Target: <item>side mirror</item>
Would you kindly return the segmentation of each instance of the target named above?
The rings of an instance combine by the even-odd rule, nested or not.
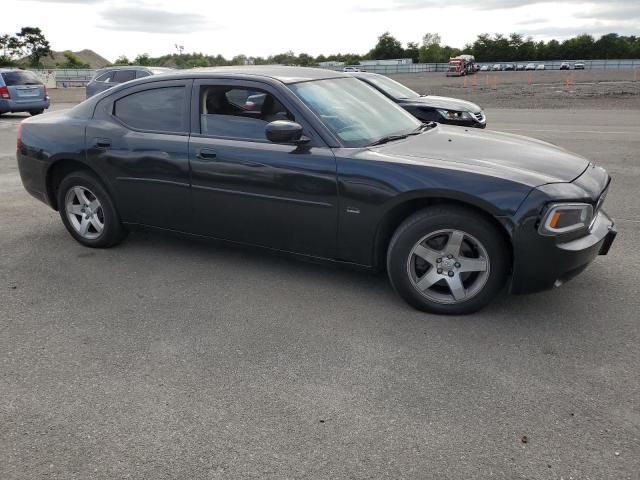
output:
[[[301,144],[306,143],[310,140],[303,136],[303,129],[301,125],[295,122],[286,120],[277,120],[267,124],[265,130],[266,138],[270,141],[276,143],[286,143]]]

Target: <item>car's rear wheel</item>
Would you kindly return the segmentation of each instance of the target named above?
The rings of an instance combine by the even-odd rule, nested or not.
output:
[[[108,193],[97,178],[85,171],[77,171],[69,174],[62,180],[58,189],[57,201],[61,218],[69,233],[80,243],[86,246],[96,248],[105,248],[113,246],[121,242],[126,235],[126,231],[122,225],[114,205]]]
[[[39,109],[35,110],[30,110],[29,112],[31,116],[33,116],[41,114],[44,112],[44,109]]]
[[[464,208],[453,206],[440,206],[426,209],[411,216],[400,225],[393,236],[388,249],[387,268],[391,283],[400,296],[417,309],[440,314],[467,314],[478,310],[490,302],[504,286],[510,266],[510,251],[507,243],[494,225],[482,216]]]

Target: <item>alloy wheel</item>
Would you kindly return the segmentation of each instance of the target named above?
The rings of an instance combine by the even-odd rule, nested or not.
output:
[[[414,288],[422,295],[431,301],[442,304],[456,304],[469,300],[480,292],[488,280],[490,272],[490,260],[484,245],[473,236],[463,231],[455,229],[445,229],[433,232],[423,237],[414,245],[407,259],[407,273]]]
[[[68,190],[65,199],[65,209],[69,222],[76,232],[82,237],[89,240],[93,240],[100,237],[104,229],[104,224],[105,220],[102,206],[96,195],[87,188],[82,186],[74,186]]]

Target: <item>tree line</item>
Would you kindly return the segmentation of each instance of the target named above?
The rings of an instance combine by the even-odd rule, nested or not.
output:
[[[606,34],[597,39],[585,33],[565,40],[535,41],[516,32],[506,36],[502,34],[480,34],[475,41],[460,49],[443,44],[440,35],[431,33],[424,34],[421,42],[408,42],[405,46],[387,31],[379,37],[375,46],[365,54],[343,53],[313,56],[306,53],[296,54],[292,51],[266,57],[248,57],[242,54],[229,59],[219,55],[214,56],[201,53],[182,54],[178,53],[155,57],[145,54],[139,55],[130,61],[126,56],[119,57],[115,64],[124,65],[129,64],[183,68],[252,64],[282,64],[306,66],[314,66],[322,62],[333,61],[356,65],[360,60],[411,58],[414,63],[443,63],[462,53],[474,55],[479,62],[535,60],[555,60],[570,59],[575,60],[640,58],[640,37],[632,36],[622,36],[615,33]]]
[[[474,55],[480,62],[535,60],[554,60],[571,59],[575,60],[640,58],[640,37],[619,35],[615,33],[606,34],[597,39],[590,35],[583,34],[564,40],[537,41],[517,33],[507,34],[479,34],[475,41],[466,45],[461,49],[444,45],[439,34],[426,33],[420,42],[408,42],[405,46],[388,31],[379,36],[376,45],[366,53],[342,53],[313,56],[306,53],[297,54],[291,51],[265,57],[249,57],[245,55],[237,55],[228,59],[221,55],[212,55],[201,53],[173,53],[153,58],[145,53],[130,59],[122,55],[116,60],[115,65],[136,65],[184,68],[253,64],[281,64],[305,66],[315,66],[322,62],[333,61],[356,65],[360,60],[411,58],[414,63],[446,63],[449,58],[464,53]],[[52,55],[51,46],[40,29],[36,27],[24,27],[14,35],[6,34],[0,36],[0,66],[40,67],[42,58]],[[57,68],[86,68],[90,67],[70,51],[64,51],[64,61],[55,63]]]

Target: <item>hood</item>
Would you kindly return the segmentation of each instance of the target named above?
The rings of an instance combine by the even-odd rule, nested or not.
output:
[[[474,113],[482,112],[482,110],[479,106],[471,102],[454,98],[429,95],[404,100],[400,100],[400,104],[409,104],[417,106],[426,106],[439,109],[443,109],[459,111],[468,111]]]
[[[534,187],[550,183],[571,182],[583,173],[590,164],[588,160],[554,145],[532,138],[505,133],[444,125],[438,126],[419,135],[410,136],[406,139],[388,143],[369,149],[383,156],[396,157],[389,161],[402,161],[419,163],[435,167],[458,168],[512,180]]]

